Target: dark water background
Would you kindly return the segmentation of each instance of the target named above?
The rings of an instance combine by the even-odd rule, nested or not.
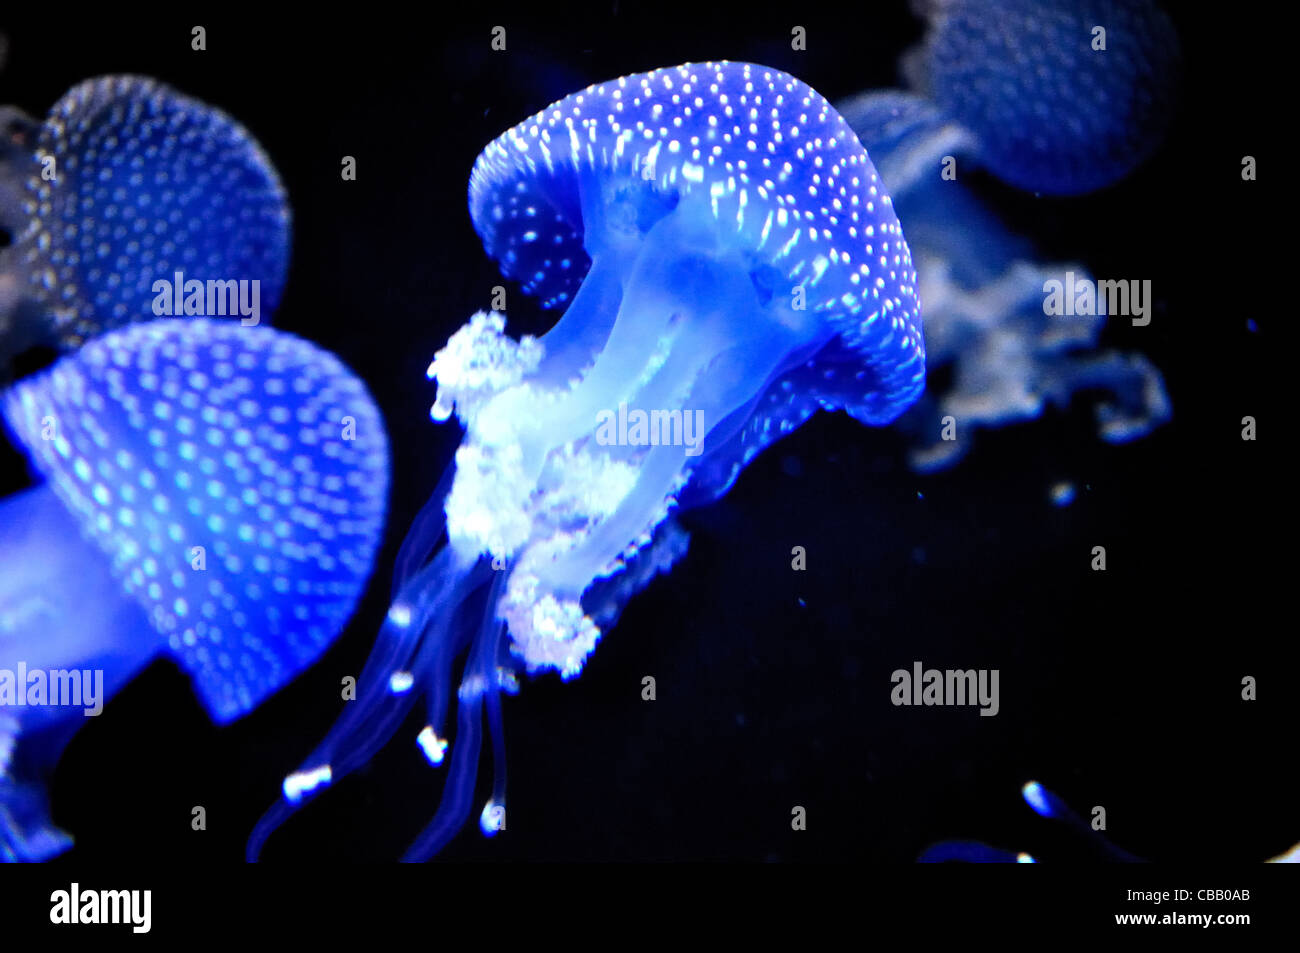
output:
[[[1283,157],[1273,158],[1278,61],[1262,52],[1264,25],[1173,10],[1189,68],[1181,109],[1163,150],[1120,187],[1079,199],[1038,199],[974,175],[967,181],[1052,261],[1081,261],[1099,278],[1151,279],[1157,301],[1150,327],[1108,327],[1105,343],[1146,353],[1164,371],[1175,419],[1145,440],[1116,448],[1096,438],[1089,402],[980,437],[956,469],[921,477],[907,470],[900,436],[823,413],[754,461],[722,503],[683,518],[694,534],[688,558],[633,601],[575,683],[542,677],[505,704],[510,783],[508,833],[488,842],[471,828],[442,854],[445,859],[751,859],[909,862],[936,839],[970,836],[1064,862],[1092,856],[1022,805],[1019,784],[1035,777],[1079,809],[1105,805],[1114,841],[1156,860],[1259,860],[1300,840],[1294,809],[1295,667],[1282,656],[1295,625],[1284,587],[1293,574],[1289,409],[1277,396],[1292,376],[1280,328],[1293,319],[1292,208],[1282,203]],[[502,281],[471,228],[465,196],[469,170],[482,145],[550,102],[592,82],[690,60],[738,58],[788,70],[831,99],[896,83],[896,59],[922,32],[903,4],[857,5],[853,16],[805,7],[722,13],[693,6],[686,22],[658,4],[641,11],[604,6],[519,18],[453,7],[433,21],[358,13],[274,19],[181,13],[133,20],[107,14],[1,23],[11,42],[0,98],[40,116],[75,81],[106,72],[146,73],[226,110],[252,130],[275,162],[292,199],[296,233],[288,289],[274,323],[335,351],[369,384],[387,420],[395,461],[389,532],[372,587],[347,631],[315,667],[247,718],[222,730],[209,725],[181,670],[160,659],[72,741],[53,781],[53,818],[77,838],[68,860],[238,861],[250,827],[339,712],[339,679],[359,673],[387,604],[387,579],[401,536],[451,458],[459,432],[427,420],[434,392],[423,373],[433,354]],[[414,717],[368,768],[316,801],[269,841],[266,860],[395,859],[434,812],[442,780],[416,749]],[[1002,712],[891,706],[889,674],[918,660],[930,667],[1000,669]],[[551,320],[511,285],[510,329],[538,332]],[[24,485],[21,457],[4,449],[3,491]],[[1079,488],[1073,506],[1052,507],[1047,490],[1064,479]],[[1262,182],[1240,182],[1242,155],[1259,156]],[[508,26],[508,53],[488,50],[493,24]],[[188,49],[193,22],[208,27],[208,52]],[[1240,417],[1258,417],[1261,440],[1242,443]],[[358,157],[359,181],[340,181],[340,156]],[[1260,701],[1240,701],[1241,676],[1258,677]],[[1109,571],[1089,571],[1091,546],[1107,546]],[[789,50],[792,23],[807,26],[808,51]],[[808,571],[790,571],[792,546],[808,548]],[[790,831],[792,806],[808,809],[808,831]],[[190,830],[192,806],[207,808],[208,831]],[[657,678],[658,701],[640,700],[643,676]]]

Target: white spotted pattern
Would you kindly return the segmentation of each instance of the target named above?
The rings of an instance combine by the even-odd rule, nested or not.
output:
[[[83,82],[69,91],[51,110],[36,139],[36,163],[27,183],[29,222],[19,242],[32,294],[48,308],[61,346],[71,348],[99,331],[154,318],[154,282],[183,272],[188,280],[260,280],[262,309],[269,314],[278,303],[288,267],[290,218],[286,197],[272,163],[252,136],[229,116],[150,79],[132,76],[110,76]]]
[[[364,587],[383,528],[388,479],[388,449],[383,423],[363,384],[332,355],[275,329],[206,319],[165,319],[104,334],[41,374],[15,385],[3,398],[3,414],[15,437],[89,536],[104,550],[127,591],[139,601],[173,654],[191,671],[212,715],[223,722],[247,711],[312,661],[343,627]],[[196,547],[203,547],[203,569],[196,568]]]

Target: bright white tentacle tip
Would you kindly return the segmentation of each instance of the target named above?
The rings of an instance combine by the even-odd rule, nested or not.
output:
[[[417,742],[423,751],[428,761],[435,766],[440,765],[443,761],[448,744],[447,740],[439,739],[431,726],[426,725],[417,736]]]
[[[283,792],[287,800],[293,803],[300,801],[303,795],[322,785],[328,785],[332,779],[332,770],[328,764],[309,771],[296,772],[284,778],[283,787]]]
[[[411,617],[411,611],[409,606],[402,603],[396,603],[390,609],[388,613],[388,619],[400,628],[405,628],[410,625]]]
[[[505,808],[503,804],[498,804],[490,798],[486,803],[480,817],[480,827],[484,835],[488,837],[494,836],[497,832],[505,828]]]
[[[1016,858],[1016,863],[1037,863],[1037,861],[1029,854],[1025,852],[1020,852]]]
[[[409,672],[399,671],[392,674],[389,680],[389,689],[392,694],[403,694],[409,691],[412,687],[414,683],[414,678],[413,674]]]
[[[1022,796],[1029,806],[1042,817],[1053,818],[1055,814],[1045,791],[1037,781],[1031,781],[1022,786]]]

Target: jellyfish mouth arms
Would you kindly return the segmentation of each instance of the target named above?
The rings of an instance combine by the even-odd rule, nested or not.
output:
[[[481,553],[512,562],[512,575],[496,610],[509,629],[514,652],[531,670],[554,669],[567,678],[577,674],[602,633],[580,604],[591,584],[624,568],[628,557],[646,544],[673,507],[695,464],[709,452],[712,428],[753,402],[775,376],[834,336],[817,315],[788,307],[783,296],[759,288],[752,253],[733,245],[705,202],[682,199],[634,239],[628,236],[628,215],[607,208],[606,221],[616,221],[617,241],[593,243],[593,267],[562,321],[541,340],[506,338],[504,315],[475,315],[436,356],[429,372],[439,386],[433,417],[443,420],[454,411],[466,428],[446,509],[449,542],[466,560]],[[636,416],[660,424],[653,433],[612,424]],[[601,341],[572,377],[574,347]]]

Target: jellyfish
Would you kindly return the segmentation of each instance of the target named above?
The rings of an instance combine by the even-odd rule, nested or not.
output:
[[[67,352],[97,332],[166,315],[229,316],[251,325],[276,309],[285,285],[290,249],[290,211],[274,165],[248,131],[226,114],[147,77],[115,75],[86,80],[70,89],[39,124],[11,107],[0,108],[0,227],[13,241],[0,249],[0,365],[35,345]]]
[[[1092,284],[1087,266],[1077,262],[1043,263],[1027,238],[1012,234],[958,177],[943,174],[947,159],[970,155],[983,164],[989,131],[970,121],[970,114],[995,116],[1016,108],[1014,129],[1043,146],[1042,155],[1023,149],[1015,153],[1035,169],[1035,190],[1067,194],[1115,182],[1133,165],[1108,161],[1107,148],[1133,156],[1113,143],[1138,114],[1113,112],[1045,94],[1035,100],[1032,89],[1073,89],[1070,49],[1083,77],[1096,70],[1090,45],[1066,44],[1054,31],[1088,32],[1081,20],[1112,24],[1113,48],[1105,55],[1129,57],[1135,36],[1149,37],[1163,49],[1178,48],[1162,15],[1143,4],[1103,3],[1076,15],[1047,6],[1036,19],[1021,3],[931,3],[932,35],[926,50],[947,66],[930,71],[927,95],[909,89],[866,92],[838,106],[871,154],[908,232],[926,311],[927,354],[931,370],[950,371],[950,382],[932,387],[898,425],[912,437],[911,466],[924,472],[952,465],[970,448],[975,430],[1039,417],[1048,406],[1065,407],[1080,390],[1100,393],[1096,408],[1099,433],[1107,442],[1122,443],[1143,437],[1172,417],[1160,370],[1143,354],[1100,349],[1098,341],[1109,316],[1104,301],[1090,313],[1050,314],[1045,306],[1052,283]],[[1108,82],[1152,86],[1171,96],[1177,73],[1175,60],[1151,54],[1142,71],[1106,73]],[[1053,136],[1074,135],[1078,115],[1114,123],[1109,139],[1096,131],[1081,142],[1064,143]],[[1099,80],[1080,81],[1103,102],[1123,97]],[[1154,122],[1130,132],[1158,144],[1164,127]],[[987,46],[967,50],[961,71],[951,63],[962,43],[975,44],[977,37]],[[1055,164],[1043,157],[1054,150],[1086,159]],[[1074,166],[1106,171],[1106,182],[1089,181]],[[999,165],[990,170],[1018,186],[1026,184]],[[1130,89],[1129,98],[1147,101]]]
[[[249,859],[296,807],[371,758],[421,696],[427,717],[416,742],[434,766],[451,759],[441,805],[405,855],[407,860],[429,859],[469,817],[486,716],[494,770],[493,793],[478,818],[488,836],[505,823],[505,766],[500,694],[517,690],[519,671],[573,679],[634,590],[679,559],[687,542],[672,513],[722,495],[753,456],[821,409],[843,410],[864,424],[887,425],[918,397],[924,385],[924,346],[911,257],[892,204],[857,136],[819,93],[784,72],[745,63],[684,64],[600,83],[552,104],[487,145],[472,168],[469,191],[470,215],[489,255],[543,305],[564,312],[542,337],[506,335],[504,314],[479,312],[438,351],[428,371],[437,386],[434,420],[457,418],[466,431],[451,467],[409,533],[397,560],[393,600],[356,694],[332,730],[283,785],[283,795],[249,837]],[[463,654],[454,740],[446,725],[453,668]]]
[[[224,724],[245,714],[311,663],[341,631],[364,589],[384,526],[389,468],[384,422],[363,384],[335,356],[285,332],[196,317],[131,324],[103,334],[4,392],[0,405],[14,445],[26,452],[38,483],[0,501],[0,674],[0,857],[9,860],[42,860],[69,846],[70,839],[50,822],[43,782],[83,719],[154,657],[165,653],[183,667],[213,722]]]
[[[1052,282],[1092,282],[1090,271],[1082,262],[1042,263],[1029,239],[1013,234],[961,182],[940,177],[941,162],[963,135],[926,102],[907,93],[882,92],[858,98],[842,107],[872,155],[907,228],[926,312],[927,357],[931,370],[951,370],[947,384],[931,388],[898,424],[911,440],[909,461],[916,470],[931,471],[953,465],[971,448],[976,430],[1035,419],[1049,406],[1066,408],[1080,391],[1096,392],[1095,413],[1099,435],[1109,443],[1124,443],[1143,437],[1171,418],[1172,409],[1160,370],[1143,354],[1100,347],[1099,340],[1109,317],[1104,303],[1091,314],[1048,314],[1045,305]]]
[[[1123,179],[1153,153],[1164,137],[1176,105],[1181,58],[1177,35],[1168,17],[1150,0],[921,0],[930,27],[920,48],[907,55],[904,66],[915,89],[965,130],[971,155],[998,179],[1024,190],[1059,195],[1085,194]]]
[[[1118,847],[1081,817],[1060,797],[1039,782],[1030,780],[1021,787],[1021,797],[1037,816],[1060,823],[1081,842],[1090,847],[1098,857],[1111,862],[1130,863],[1145,863],[1144,859]],[[971,840],[950,840],[937,843],[927,848],[917,860],[922,863],[962,862],[977,863],[1037,863],[1039,859],[1024,851],[1012,851]],[[1266,863],[1300,863],[1300,843],[1267,860]]]

